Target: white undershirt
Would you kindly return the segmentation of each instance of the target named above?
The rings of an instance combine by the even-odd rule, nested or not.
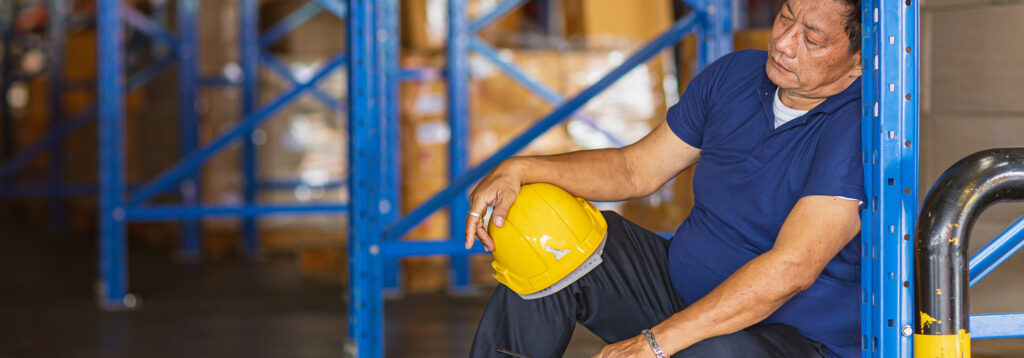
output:
[[[809,112],[809,110],[798,110],[787,106],[780,100],[779,89],[776,89],[773,101],[774,127],[778,128],[788,122]],[[857,201],[863,206],[863,202],[857,199],[840,196],[834,196],[837,198],[847,200]]]
[[[775,93],[773,101],[774,123],[775,128],[778,128],[788,122],[807,113],[809,110],[799,110],[786,106],[780,99],[779,89],[777,89]]]

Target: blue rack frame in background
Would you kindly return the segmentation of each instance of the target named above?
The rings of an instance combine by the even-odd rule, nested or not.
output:
[[[100,305],[109,309],[131,307],[137,299],[128,293],[127,258],[125,227],[128,222],[159,221],[180,221],[183,225],[182,253],[185,258],[198,259],[200,238],[198,219],[210,217],[234,217],[243,219],[243,252],[250,257],[260,256],[256,218],[268,215],[341,215],[349,210],[347,203],[287,204],[257,204],[256,198],[258,191],[291,188],[301,184],[297,181],[267,182],[258,180],[253,134],[260,124],[304,94],[310,93],[332,111],[345,111],[340,101],[316,89],[317,83],[347,63],[347,53],[343,51],[330,57],[309,79],[302,81],[267,51],[267,47],[320,12],[326,11],[340,18],[346,17],[346,8],[341,0],[313,0],[273,26],[264,34],[259,33],[257,0],[239,0],[240,13],[241,81],[221,77],[201,78],[198,72],[197,24],[198,0],[178,0],[175,5],[178,35],[174,36],[142,14],[118,0],[98,0],[97,19],[99,68],[100,158]],[[182,159],[147,183],[142,184],[129,195],[124,181],[124,82],[117,80],[124,77],[122,38],[124,24],[128,24],[158,40],[173,45],[178,67],[178,82]],[[199,203],[198,170],[204,162],[238,139],[243,141],[242,169],[244,180],[244,203],[240,205],[205,205]],[[204,145],[198,144],[197,94],[201,84],[239,86],[242,93],[242,118],[231,128]],[[292,86],[260,106],[258,99],[258,72],[260,65],[291,82]],[[174,189],[182,199],[180,205],[145,205],[146,202]],[[344,183],[329,183],[333,188]]]

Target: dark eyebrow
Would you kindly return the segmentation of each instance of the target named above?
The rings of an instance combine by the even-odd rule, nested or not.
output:
[[[808,24],[806,22],[802,24],[804,25],[803,26],[809,30],[816,33],[820,35],[823,35],[824,33],[821,29]]]
[[[820,28],[810,25],[805,22],[801,24],[807,28],[807,29],[820,35],[824,35],[824,33]],[[784,3],[784,7],[788,9],[790,13],[793,13],[793,11],[788,1]]]

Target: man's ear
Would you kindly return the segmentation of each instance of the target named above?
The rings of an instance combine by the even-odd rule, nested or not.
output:
[[[854,61],[848,76],[854,78],[858,77],[862,75],[862,63],[861,52],[859,51],[852,56],[851,60]]]

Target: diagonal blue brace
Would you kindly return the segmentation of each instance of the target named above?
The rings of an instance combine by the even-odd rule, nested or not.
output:
[[[1012,255],[1024,247],[1024,217],[1021,217],[1012,225],[1006,230],[994,239],[973,257],[970,259],[969,268],[970,286],[972,287],[996,268]],[[975,332],[972,327],[972,336]]]
[[[176,37],[167,32],[158,24],[134,7],[129,4],[122,4],[122,17],[124,22],[150,37],[161,42],[170,48],[175,48],[178,43]]]
[[[316,4],[339,19],[344,20],[347,15],[347,5],[345,2],[338,0],[311,0],[311,2]]]
[[[287,66],[265,51],[261,51],[260,56],[261,62],[269,68],[273,72],[284,78],[292,84],[297,86],[301,84],[300,80],[296,77],[292,70],[287,67]],[[342,113],[346,111],[346,106],[339,101],[315,87],[309,89],[311,94],[326,106],[336,113]]]
[[[151,182],[139,189],[128,203],[128,207],[137,206],[143,202],[166,190],[203,164],[204,160],[221,150],[234,140],[254,129],[272,115],[294,100],[302,93],[312,87],[325,78],[335,69],[345,64],[347,54],[339,54],[330,59],[314,76],[304,83],[281,94],[269,103],[246,117],[232,129],[215,139],[209,144],[191,153],[175,165],[161,174]]]
[[[64,140],[70,134],[92,121],[96,116],[98,108],[95,104],[81,112],[68,121],[62,123],[57,129],[52,131],[43,138],[26,149],[12,157],[0,167],[0,178],[4,178],[13,174],[35,156],[43,152],[54,143]],[[127,84],[128,91],[137,90],[152,80],[160,73],[174,63],[173,56],[167,56],[134,75],[129,80]]]
[[[469,30],[470,34],[475,34],[484,28],[522,6],[530,0],[506,0],[496,6],[493,11],[473,21],[470,25]]]
[[[659,36],[632,55],[603,78],[557,108],[550,114],[533,125],[504,147],[475,167],[454,178],[450,185],[435,195],[401,219],[385,228],[385,240],[397,240],[406,233],[415,225],[437,210],[503,161],[526,147],[531,141],[578,110],[590,100],[624,76],[635,67],[646,62],[662,50],[676,43],[694,29],[696,15],[692,13],[677,22],[667,31]]]
[[[273,25],[259,37],[259,43],[262,48],[266,48],[306,22],[318,14],[322,11],[321,7],[311,2],[305,4],[291,13],[281,20]]]
[[[491,46],[477,38],[470,38],[470,48],[494,64],[511,78],[533,92],[543,100],[554,106],[556,106],[564,102],[564,98],[553,90],[548,87],[543,83],[536,81],[513,64],[501,58],[497,51]],[[627,144],[602,128],[590,117],[582,113],[574,113],[573,117],[602,134],[612,142],[614,146],[619,147],[625,146]]]
[[[152,221],[157,222],[172,219],[198,219],[206,217],[224,216],[239,217],[252,217],[274,215],[304,215],[312,214],[335,215],[348,211],[348,205],[328,203],[324,204],[302,204],[274,204],[252,205],[219,206],[209,205],[183,206],[176,205],[172,206],[148,206],[126,212],[126,221]]]

